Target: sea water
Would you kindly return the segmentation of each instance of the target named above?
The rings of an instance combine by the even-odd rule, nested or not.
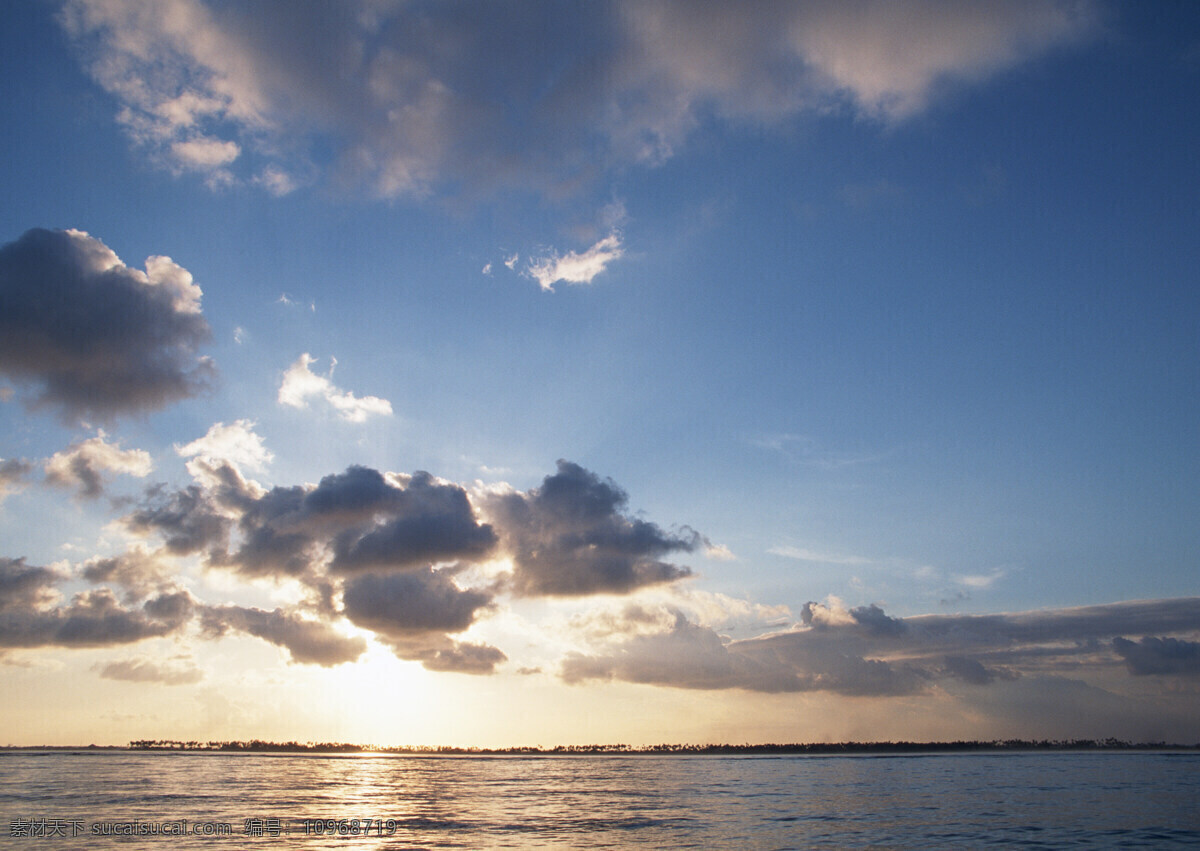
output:
[[[1200,844],[1200,753],[1060,752],[826,756],[599,755],[595,756],[422,756],[133,752],[103,751],[0,751],[0,835],[5,846],[27,848],[299,849],[536,848],[747,848],[1180,847]]]

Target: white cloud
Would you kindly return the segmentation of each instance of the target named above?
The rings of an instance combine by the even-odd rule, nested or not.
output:
[[[315,397],[323,400],[332,407],[344,421],[362,423],[371,415],[391,415],[393,411],[389,401],[375,396],[357,397],[351,392],[341,390],[333,384],[329,377],[317,375],[309,370],[309,365],[317,361],[306,352],[284,372],[277,400],[282,404],[298,408],[307,408],[309,399]]]
[[[54,484],[78,486],[84,496],[93,497],[99,496],[103,489],[103,473],[114,473],[143,478],[153,470],[153,462],[148,452],[139,449],[121,450],[117,444],[106,442],[105,433],[101,430],[96,437],[72,444],[66,449],[56,453],[46,461],[44,468],[47,480]]]
[[[234,142],[208,138],[197,138],[173,143],[170,149],[176,160],[188,166],[205,171],[228,164],[236,160],[240,153],[240,147]]]
[[[210,464],[228,462],[241,469],[247,468],[263,472],[274,456],[265,446],[262,437],[253,432],[254,422],[243,418],[227,425],[221,422],[212,425],[204,436],[182,446],[177,444],[174,449],[181,457],[194,458]]]
[[[575,284],[590,284],[595,277],[606,269],[609,263],[621,257],[623,253],[619,234],[615,232],[599,241],[582,253],[570,252],[561,256],[553,253],[546,257],[531,261],[526,274],[535,279],[544,291],[553,291],[553,285],[560,281]]]

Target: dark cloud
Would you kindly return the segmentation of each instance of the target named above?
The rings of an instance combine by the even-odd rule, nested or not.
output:
[[[48,646],[97,647],[135,642],[142,639],[170,634],[185,624],[191,617],[193,601],[186,592],[160,593],[137,608],[122,608],[111,590],[104,588],[77,594],[68,606],[56,606],[59,596],[54,586],[66,578],[58,572],[44,567],[26,566],[24,559],[0,558],[0,648]]]
[[[328,623],[304,619],[296,613],[278,609],[269,612],[260,609],[229,605],[217,607],[205,607],[201,613],[201,626],[209,637],[218,637],[230,630],[246,633],[287,649],[295,662],[329,667],[357,660],[366,649],[365,641],[358,637],[347,637],[337,633]]]
[[[203,672],[193,666],[183,667],[161,665],[153,661],[144,659],[135,659],[109,662],[99,668],[99,676],[108,679],[141,683],[155,682],[167,685],[179,685],[194,684],[203,680]]]
[[[135,642],[147,638],[164,636],[176,631],[190,618],[194,603],[186,592],[161,595],[148,601],[140,608],[124,609],[109,589],[98,589],[76,595],[69,606],[51,609],[15,608],[0,611],[0,647],[36,647],[53,645],[71,647],[98,647]]]
[[[343,597],[346,616],[357,625],[391,637],[433,632],[460,632],[468,628],[479,614],[490,607],[492,599],[490,594],[474,590],[464,590],[457,587],[446,571],[434,571],[427,567],[420,571],[386,575],[367,574],[351,578],[345,582]]]
[[[343,600],[346,616],[358,626],[371,630],[402,659],[420,661],[429,670],[479,674],[489,674],[507,658],[503,652],[492,646],[455,641],[445,634],[461,632],[470,627],[479,615],[492,609],[492,595],[483,591],[460,588],[453,582],[450,569],[435,571],[427,567],[419,571],[380,575],[364,574],[350,578],[345,582]]]
[[[428,473],[420,471],[414,474],[404,489],[389,487],[384,522],[363,532],[353,529],[342,532],[335,538],[333,569],[343,571],[370,569],[410,569],[426,563],[459,559],[477,560],[486,556],[496,544],[497,538],[491,526],[478,523],[465,491],[457,485],[436,483]],[[328,481],[335,477],[327,477],[306,500],[320,506],[341,504],[330,497],[343,495],[345,488],[325,488]],[[352,466],[345,475],[368,473],[380,474]]]
[[[1117,636],[1112,643],[1113,649],[1125,662],[1130,673],[1134,675],[1176,675],[1191,676],[1200,675],[1200,643],[1168,637],[1144,637],[1136,642]]]
[[[69,421],[92,415],[106,420],[120,414],[153,410],[200,392],[215,375],[210,361],[196,356],[196,348],[209,338],[209,327],[199,310],[200,291],[187,272],[166,257],[149,257],[145,272],[125,266],[102,242],[82,232],[35,229],[0,248],[0,372],[32,388],[34,405],[55,407]]]
[[[135,534],[160,533],[167,551],[175,555],[186,555],[214,548],[224,548],[227,544],[233,522],[220,508],[210,491],[198,485],[191,485],[183,489],[164,496],[161,489],[153,489],[148,493],[146,504],[121,520]]]
[[[659,560],[673,551],[692,552],[703,542],[699,535],[689,530],[676,534],[666,532],[655,524],[625,515],[627,496],[611,479],[605,480],[575,464],[560,459],[557,473],[544,479],[541,487],[526,493],[511,493],[491,497],[486,504],[488,513],[499,530],[515,562],[514,588],[523,595],[580,596],[601,593],[628,593],[645,586],[675,581],[691,574],[691,569]]]
[[[201,482],[165,496],[160,490],[149,491],[144,505],[123,519],[126,526],[137,533],[161,533],[168,549],[177,554],[207,551],[209,565],[227,567],[249,576],[297,577],[316,582],[325,568],[348,573],[370,570],[415,570],[440,561],[474,561],[489,555],[498,539],[490,526],[479,523],[465,491],[457,485],[437,482],[428,473],[418,472],[410,477],[387,475],[359,465],[323,478],[317,486],[278,486],[268,490],[256,489],[230,464],[205,465]]]
[[[30,608],[40,608],[53,602],[57,594],[53,587],[65,577],[60,573],[49,568],[36,566],[26,566],[24,558],[16,559],[0,557],[0,612]]]

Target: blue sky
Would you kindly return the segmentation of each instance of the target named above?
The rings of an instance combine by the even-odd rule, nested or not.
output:
[[[1200,631],[1198,203],[1200,21],[1187,3],[671,4],[259,4],[72,0],[3,10],[3,183],[9,203],[0,206],[0,454],[1,680],[43,696],[6,718],[13,742],[122,742],[135,738],[342,738],[396,744],[1116,735],[1195,740]],[[368,671],[425,697],[400,726],[388,699],[295,708],[306,688],[329,692]],[[57,698],[88,690],[104,711],[87,714]],[[484,699],[499,708],[486,719],[460,708]]]

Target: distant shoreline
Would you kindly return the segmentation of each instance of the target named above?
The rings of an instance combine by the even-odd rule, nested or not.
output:
[[[19,751],[102,751],[168,753],[226,753],[346,755],[452,756],[578,756],[607,755],[628,756],[651,755],[819,755],[965,753],[1049,751],[1200,751],[1200,743],[1131,742],[1111,739],[896,742],[865,742],[765,744],[663,744],[640,747],[624,745],[562,745],[546,748],[539,746],[519,746],[499,748],[444,746],[382,746],[341,743],[243,741],[211,742],[161,740],[138,740],[125,745],[0,745],[0,752]]]

